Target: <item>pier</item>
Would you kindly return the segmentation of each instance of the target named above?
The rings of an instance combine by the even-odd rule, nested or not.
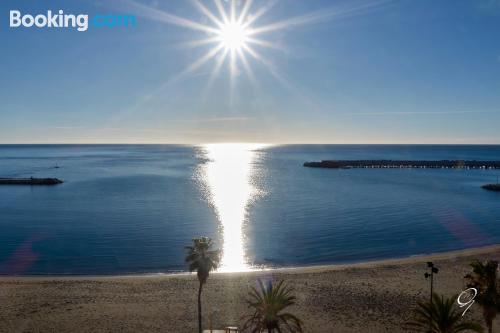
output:
[[[30,177],[32,178],[0,178],[0,185],[55,185],[63,183],[64,182],[56,178],[34,178]]]
[[[442,169],[500,169],[500,161],[487,161],[465,160],[322,160],[324,161],[312,162],[306,162],[302,165],[305,167],[328,168],[339,169],[362,168],[374,168],[378,169],[383,168],[419,168]]]

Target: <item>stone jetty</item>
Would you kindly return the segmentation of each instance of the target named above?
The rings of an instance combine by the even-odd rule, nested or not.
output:
[[[482,186],[482,188],[487,190],[494,191],[500,191],[500,184],[496,183],[498,184],[487,184]]]
[[[63,183],[64,182],[56,178],[36,178],[30,177],[32,178],[0,178],[0,185],[55,185]]]
[[[339,169],[362,168],[421,168],[444,169],[500,169],[500,161],[487,161],[465,160],[322,160],[324,161],[312,162],[305,162],[304,167],[329,168]]]

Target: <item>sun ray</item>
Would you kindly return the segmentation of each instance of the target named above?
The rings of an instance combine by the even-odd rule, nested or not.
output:
[[[284,50],[283,47],[279,46],[275,43],[272,43],[268,41],[257,38],[251,37],[246,37],[246,42],[249,43],[256,44],[265,47],[282,51]]]
[[[275,6],[278,1],[279,0],[270,0],[256,12],[253,15],[249,16],[247,21],[241,24],[244,28],[248,27],[258,19],[265,14],[271,9]]]
[[[249,78],[254,88],[258,86],[255,77],[249,64],[245,54],[242,49],[240,49],[237,51],[243,65],[245,72]]]
[[[248,35],[252,35],[279,30],[287,28],[297,27],[297,26],[321,22],[321,21],[330,19],[333,17],[339,17],[352,16],[364,11],[371,9],[390,2],[390,0],[381,0],[379,1],[369,1],[371,2],[364,1],[346,8],[332,7],[326,10],[320,10],[303,15],[290,18],[263,26],[250,29],[249,28]]]
[[[267,67],[272,76],[276,78],[279,82],[288,87],[291,87],[288,81],[281,75],[273,64],[267,60],[251,47],[247,45],[245,45],[245,49],[250,55]]]
[[[243,24],[243,20],[244,21],[249,10],[252,4],[253,0],[247,0],[244,5],[244,6],[241,11],[237,21],[239,25]]]
[[[208,91],[214,81],[218,76],[223,65],[227,63],[230,83],[230,97],[232,102],[236,80],[239,75],[240,66],[253,85],[256,85],[256,79],[251,67],[254,62],[265,67],[270,75],[291,90],[296,90],[293,86],[272,62],[259,52],[264,49],[273,49],[281,51],[286,51],[280,43],[269,41],[269,37],[261,38],[265,34],[271,34],[278,30],[295,28],[303,25],[317,23],[335,18],[336,20],[359,15],[394,1],[395,0],[346,0],[340,5],[325,8],[305,14],[268,23],[256,25],[255,23],[275,6],[278,0],[267,0],[258,8],[253,8],[254,0],[213,0],[215,5],[213,9],[201,0],[189,0],[195,9],[204,16],[202,24],[141,3],[136,0],[118,0],[114,3],[124,4],[138,15],[153,20],[186,28],[204,33],[204,37],[176,45],[189,48],[202,47],[208,47],[207,51],[177,75],[170,77],[158,90],[154,90],[151,95],[159,94],[161,90],[182,78],[197,71],[209,61],[215,59],[215,65],[209,76],[208,83],[203,91]]]
[[[231,77],[235,76],[234,75],[235,63],[235,50],[233,49],[231,49],[229,50],[230,54],[230,69]]]
[[[236,70],[237,72],[236,65],[236,49],[230,49],[230,104],[233,105],[234,101],[234,95],[236,80]]]
[[[229,51],[228,49],[224,49],[216,63],[216,65],[214,68],[213,74],[215,75],[214,78],[216,78],[216,76],[220,70],[226,58]]]
[[[219,31],[216,28],[192,21],[188,19],[171,14],[167,12],[156,9],[136,2],[137,1],[127,0],[124,2],[131,6],[137,14],[141,16],[165,23],[171,24],[195,30],[197,30],[209,33],[216,33]]]
[[[228,49],[224,49],[219,55],[214,68],[211,73],[206,85],[205,86],[202,95],[203,100],[206,100],[206,97],[219,73],[226,58],[229,51]]]
[[[191,0],[191,1],[199,11],[209,18],[214,23],[219,27],[223,26],[223,22],[218,19],[207,7],[198,0]]]
[[[157,94],[161,91],[175,82],[188,75],[194,72],[205,64],[214,57],[223,49],[223,45],[217,45],[211,49],[186,68],[181,72],[168,80],[152,92],[149,95],[148,99]]]
[[[261,61],[262,59],[261,57],[254,49],[247,45],[246,44],[243,48],[251,55],[257,60]]]
[[[303,93],[303,89],[299,89],[295,86],[281,74],[274,64],[267,60],[263,57],[256,51],[249,46],[246,46],[247,52],[253,57],[264,65],[268,70],[271,75],[284,87],[289,90],[291,94],[297,97],[304,103],[312,107],[317,108],[317,103],[312,99]]]
[[[214,0],[215,3],[220,15],[223,20],[223,23],[226,24],[230,21],[229,20],[227,16],[227,14],[220,0]]]
[[[202,66],[211,59],[216,56],[216,54],[224,47],[221,45],[217,45],[219,46],[216,46],[210,50],[196,61],[187,67],[180,75],[183,76],[187,74],[191,73],[195,71]]]
[[[235,22],[236,20],[236,8],[235,1],[233,0],[229,0],[230,4],[230,20],[231,22]]]
[[[180,47],[193,48],[210,44],[218,43],[219,42],[219,38],[217,37],[212,37],[208,38],[205,38],[192,41],[184,42],[177,44]]]

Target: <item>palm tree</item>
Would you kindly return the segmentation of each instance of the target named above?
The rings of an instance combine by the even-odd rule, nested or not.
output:
[[[220,259],[220,250],[211,250],[212,245],[212,240],[207,237],[193,238],[193,246],[186,246],[187,254],[185,260],[189,267],[189,271],[192,272],[196,270],[199,282],[198,299],[198,321],[199,333],[202,333],[202,314],[201,299],[202,289],[209,276],[209,273],[218,267]]]
[[[437,333],[455,333],[468,331],[479,332],[483,332],[482,326],[474,322],[462,321],[462,314],[455,305],[456,296],[445,299],[442,295],[441,297],[435,293],[433,293],[432,302],[419,302],[418,307],[415,311],[415,319],[412,321],[407,323],[408,328],[422,332]]]
[[[482,262],[475,260],[470,264],[472,268],[472,273],[465,275],[468,287],[477,289],[478,292],[474,300],[483,308],[483,317],[488,328],[488,332],[492,333],[492,323],[500,309],[500,296],[497,289],[497,280],[498,262],[489,260]]]
[[[279,281],[274,287],[272,281],[266,285],[260,280],[258,280],[260,291],[252,286],[247,302],[250,308],[253,308],[253,313],[248,319],[244,325],[242,330],[251,330],[252,333],[259,333],[266,329],[268,333],[279,332],[303,332],[301,320],[295,316],[287,312],[283,313],[284,309],[295,304],[296,297],[292,295],[293,290],[285,285],[283,280]]]

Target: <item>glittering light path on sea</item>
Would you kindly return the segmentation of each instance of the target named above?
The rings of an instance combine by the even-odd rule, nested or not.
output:
[[[246,221],[247,205],[258,195],[258,191],[251,183],[251,179],[255,171],[253,165],[257,157],[256,149],[263,146],[256,144],[208,144],[201,148],[201,156],[209,160],[202,165],[199,175],[202,186],[206,187],[207,196],[215,211],[220,224],[223,241],[222,248],[223,252],[220,271],[224,272],[247,271],[251,269],[245,250],[245,237],[242,229]]]

